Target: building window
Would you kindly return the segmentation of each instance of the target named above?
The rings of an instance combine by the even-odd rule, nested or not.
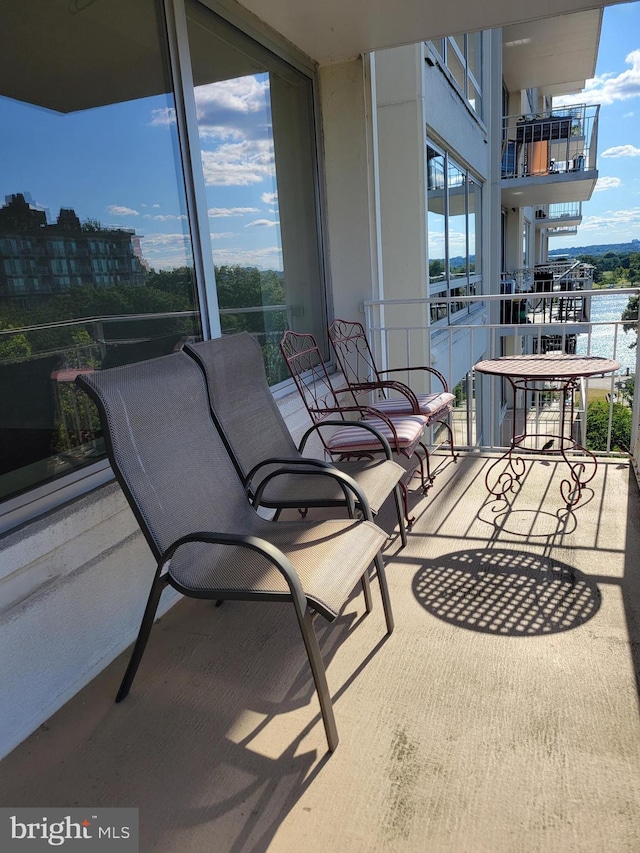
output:
[[[427,243],[429,266],[429,297],[458,297],[473,295],[479,290],[482,280],[480,241],[482,189],[480,182],[467,170],[460,166],[448,152],[436,148],[429,142],[427,148]],[[459,302],[432,302],[430,306],[430,319],[433,324],[469,312],[469,303],[463,300]]]
[[[284,330],[290,328],[313,333],[321,343],[325,337],[325,317],[316,197],[316,161],[312,80],[195,1],[189,0],[186,9],[204,187],[209,217],[221,333],[249,330],[261,343],[270,384],[290,378],[278,346]]]
[[[202,174],[189,173],[192,164],[179,133],[161,0],[112,0],[108,3],[78,4],[9,0],[2,9],[6,48],[0,56],[0,155],[7,166],[0,181],[0,449],[0,531],[14,508],[104,465],[105,457],[97,411],[80,400],[73,381],[77,374],[165,354],[202,337],[203,319],[199,294],[212,292],[223,332],[249,329],[262,343],[271,382],[285,378],[276,344],[285,327],[314,331],[322,340],[325,321],[319,236],[312,76],[291,66],[193,0],[186,3],[188,35],[179,39],[179,55],[192,63],[195,90],[180,93],[188,111],[195,98],[198,132],[190,147],[200,145]],[[197,210],[198,220],[210,223],[211,244],[201,250],[213,253],[216,280],[196,281],[201,241],[192,241],[186,187],[199,180],[206,188],[206,205]]]
[[[439,54],[460,92],[471,108],[476,112],[478,116],[482,117],[482,32],[473,32],[439,39],[429,42],[430,46]]]

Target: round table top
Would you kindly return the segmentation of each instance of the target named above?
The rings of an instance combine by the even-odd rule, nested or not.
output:
[[[620,368],[619,362],[611,359],[594,356],[576,355],[570,355],[563,353],[554,352],[541,355],[530,355],[506,356],[480,361],[473,368],[482,373],[528,379],[555,380],[578,378],[613,372]]]

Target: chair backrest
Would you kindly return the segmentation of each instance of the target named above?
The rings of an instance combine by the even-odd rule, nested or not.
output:
[[[286,331],[280,343],[282,354],[307,409],[315,424],[329,417],[346,419],[338,412],[331,412],[327,410],[338,410],[342,405],[332,385],[320,351],[313,335]]]
[[[211,416],[205,381],[201,369],[188,355],[179,352],[167,356],[79,376],[75,382],[96,402],[100,413],[108,455],[113,469],[156,559],[175,540],[194,531],[215,531],[225,533],[241,533],[253,521],[254,512],[247,500],[244,489]]]
[[[361,323],[335,319],[328,329],[329,338],[335,353],[338,364],[349,385],[367,382],[376,382],[380,380],[374,357],[363,327]]]
[[[261,347],[249,333],[243,332],[195,344],[185,344],[184,351],[199,364],[206,378],[213,417],[218,423],[231,455],[242,478],[257,464],[268,458],[299,456],[298,450],[269,388]]]

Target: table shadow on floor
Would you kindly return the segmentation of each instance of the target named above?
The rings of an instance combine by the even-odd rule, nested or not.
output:
[[[584,624],[598,612],[602,599],[597,584],[581,572],[566,564],[547,557],[516,550],[474,549],[450,553],[424,563],[413,579],[413,590],[417,600],[430,614],[452,625],[469,630],[501,636],[541,636],[570,630]]]

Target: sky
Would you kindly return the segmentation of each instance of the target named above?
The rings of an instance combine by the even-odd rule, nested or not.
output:
[[[598,181],[590,200],[582,204],[583,219],[576,236],[569,238],[556,238],[549,243],[551,248],[577,247],[600,244],[614,244],[640,240],[640,2],[605,7],[595,75],[594,79],[587,81],[584,91],[574,97],[554,100],[554,105],[583,103],[588,104],[600,104],[598,142]]]

